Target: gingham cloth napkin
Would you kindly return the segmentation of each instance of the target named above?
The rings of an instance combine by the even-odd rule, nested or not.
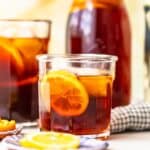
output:
[[[115,107],[117,108],[112,109],[111,116],[111,133],[115,133],[122,132],[128,130],[142,131],[143,130],[150,130],[150,104],[148,103],[141,102],[136,104],[131,104],[127,106]]]

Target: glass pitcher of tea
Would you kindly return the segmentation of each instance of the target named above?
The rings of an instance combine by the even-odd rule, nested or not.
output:
[[[123,0],[74,0],[72,5],[70,11],[67,24],[67,30],[66,45],[67,53],[92,53],[109,54],[118,56],[118,62],[116,68],[116,77],[114,83],[113,92],[112,107],[123,105],[126,105],[130,103],[131,87],[131,38],[129,18],[124,5]]]
[[[48,45],[50,38],[50,32],[51,22],[48,20],[1,20],[0,23],[0,116],[4,118],[10,119],[14,119],[19,122],[33,120],[37,119],[38,115],[38,96],[37,81],[38,65],[35,56],[38,54],[46,54],[48,50]]]

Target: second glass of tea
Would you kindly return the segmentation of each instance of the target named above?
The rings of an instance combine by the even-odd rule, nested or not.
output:
[[[48,46],[50,39],[51,21],[47,20],[16,20],[10,19],[12,20],[0,20],[0,116],[4,118],[11,119],[15,119],[17,122],[32,121],[38,118],[38,80],[37,76],[38,72],[38,66],[35,55],[40,54],[47,54],[48,50]]]
[[[39,93],[39,126],[42,131],[47,131],[51,130],[54,131],[65,132],[83,136],[94,137],[107,138],[110,134],[110,122],[111,112],[112,90],[113,83],[115,76],[115,68],[117,57],[111,55],[89,54],[72,54],[68,55],[38,55],[37,57],[39,64],[39,83],[38,87]]]

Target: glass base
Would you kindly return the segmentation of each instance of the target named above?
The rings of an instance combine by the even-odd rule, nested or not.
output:
[[[107,131],[99,134],[95,134],[83,135],[79,135],[79,137],[80,137],[83,138],[81,137],[86,138],[94,138],[104,140],[108,139],[108,138],[110,135],[110,131]]]

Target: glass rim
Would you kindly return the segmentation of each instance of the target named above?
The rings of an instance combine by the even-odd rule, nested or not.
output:
[[[40,61],[45,62],[50,62],[54,59],[56,58],[57,59],[64,59],[65,57],[66,61],[74,62],[78,62],[79,60],[83,62],[88,60],[90,61],[94,61],[98,62],[96,61],[103,62],[101,61],[106,62],[115,62],[119,59],[118,58],[116,55],[102,54],[96,54],[90,53],[92,54],[87,53],[83,54],[40,54],[36,56],[36,58],[40,63]]]
[[[38,23],[43,22],[47,23],[46,22],[50,24],[52,24],[52,21],[47,19],[0,19],[0,22],[17,22],[15,23],[19,22],[17,23],[22,22],[30,22],[28,23],[33,22],[37,22]]]

